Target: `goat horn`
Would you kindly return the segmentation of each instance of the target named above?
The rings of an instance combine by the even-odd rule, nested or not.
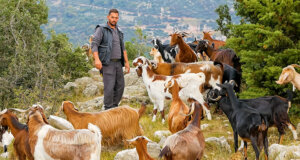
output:
[[[218,96],[218,97],[214,99],[213,98],[209,98],[214,101],[219,101],[222,97],[223,96]]]
[[[229,83],[237,87],[238,87],[238,86],[234,80],[230,80]]]
[[[296,68],[300,68],[300,65],[294,64],[289,65],[292,66]]]
[[[193,114],[195,109],[195,103],[192,103],[192,107],[190,113],[189,113],[186,115],[181,112],[179,113],[184,116],[189,116]]]
[[[129,140],[125,140],[128,142],[133,142],[137,140],[139,138],[143,136],[138,136]]]
[[[7,112],[7,109],[4,109],[4,110],[0,112],[0,116],[1,115]]]

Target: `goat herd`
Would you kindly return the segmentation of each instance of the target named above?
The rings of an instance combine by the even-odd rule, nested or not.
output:
[[[247,159],[247,142],[251,143],[258,160],[261,148],[264,148],[265,158],[268,159],[268,142],[267,133],[269,127],[276,126],[280,135],[278,143],[282,143],[286,126],[292,131],[294,139],[297,139],[297,132],[288,115],[289,108],[291,107],[292,93],[286,98],[278,96],[269,96],[252,99],[238,99],[234,93],[239,91],[241,80],[241,67],[239,59],[232,49],[217,49],[226,42],[214,40],[206,32],[203,40],[187,44],[183,39],[187,34],[183,32],[176,32],[171,35],[170,45],[164,45],[157,38],[152,41],[153,45],[150,54],[154,56],[154,61],[141,56],[136,58],[133,62],[138,76],[142,77],[150,99],[154,105],[152,121],[156,121],[157,110],[161,112],[162,123],[165,123],[164,102],[166,98],[172,99],[167,119],[169,128],[172,135],[167,138],[160,153],[159,157],[168,160],[197,160],[203,157],[205,145],[204,137],[200,127],[200,122],[205,116],[210,120],[212,119],[208,103],[217,103],[218,107],[226,114],[232,127],[234,135],[234,146],[236,153],[238,148],[238,136],[242,139],[245,159]],[[48,160],[53,159],[76,160],[100,160],[101,144],[108,145],[124,142],[125,146],[132,144],[136,146],[140,160],[152,160],[147,151],[146,145],[150,140],[144,136],[139,121],[146,109],[146,104],[142,104],[139,111],[128,106],[121,106],[104,111],[93,113],[79,112],[71,101],[64,101],[57,114],[63,111],[67,118],[74,128],[70,130],[54,128],[49,124],[41,105],[34,105],[26,110],[12,108],[1,111],[0,118],[2,129],[10,128],[15,140],[13,146],[16,157],[21,160]],[[283,69],[277,84],[285,84],[291,82],[296,89],[300,90],[300,75],[295,71],[294,67],[300,68],[300,65],[292,64]],[[20,123],[14,111],[27,113],[27,125]],[[199,58],[202,62],[197,62]],[[190,103],[190,108],[186,103]]]

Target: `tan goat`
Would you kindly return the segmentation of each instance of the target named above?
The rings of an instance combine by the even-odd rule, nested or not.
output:
[[[139,111],[128,106],[122,106],[114,108],[104,111],[91,113],[85,112],[78,112],[73,103],[69,101],[64,101],[60,109],[64,112],[67,117],[67,120],[70,121],[75,129],[84,129],[88,127],[88,123],[92,123],[99,127],[103,136],[103,142],[108,145],[113,144],[122,140],[131,139],[135,137],[143,134],[143,131],[139,124],[139,120],[144,111],[146,106],[142,105],[141,109]]]
[[[294,67],[299,68],[300,68],[300,66],[296,64],[291,64],[293,65],[290,65],[284,68],[283,69],[278,81],[276,81],[276,83],[281,85],[283,84],[290,83],[288,82],[292,83],[293,87],[293,91],[295,91],[295,89],[296,89],[300,90],[300,74],[296,72]]]

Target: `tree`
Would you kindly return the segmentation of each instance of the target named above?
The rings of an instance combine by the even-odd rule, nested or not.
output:
[[[226,5],[220,5],[215,11],[219,16],[219,17],[216,21],[218,25],[218,29],[216,30],[222,31],[220,32],[228,38],[230,37],[230,25],[232,24],[231,17],[229,13],[229,7]]]
[[[241,24],[230,25],[231,38],[227,39],[226,46],[235,50],[238,55],[241,59],[243,72],[242,75],[246,86],[241,94],[241,98],[250,98],[267,95],[281,94],[285,96],[284,92],[288,86],[281,86],[275,83],[279,76],[283,67],[293,63],[300,64],[300,44],[299,39],[300,31],[299,27],[300,21],[300,5],[299,1],[287,0],[283,1],[277,0],[273,1],[259,0],[247,0],[245,1],[234,1],[235,8],[237,15],[241,17]]]

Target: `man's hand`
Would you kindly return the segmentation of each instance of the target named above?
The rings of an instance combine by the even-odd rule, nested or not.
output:
[[[130,70],[129,62],[125,62],[125,70],[127,74],[131,71]]]
[[[102,68],[102,64],[100,60],[99,59],[95,59],[94,64],[97,69],[101,70]]]

